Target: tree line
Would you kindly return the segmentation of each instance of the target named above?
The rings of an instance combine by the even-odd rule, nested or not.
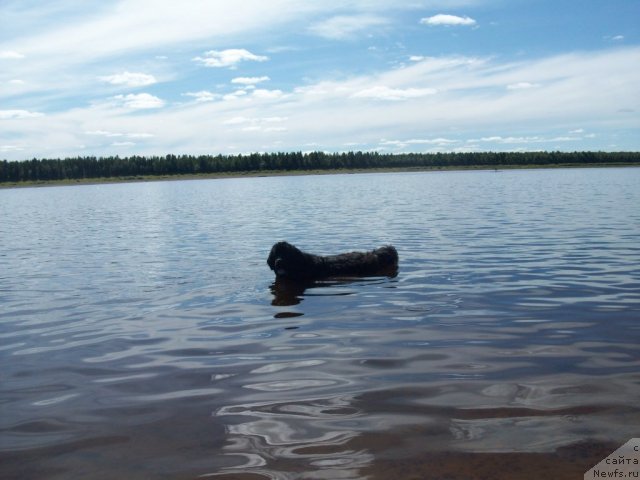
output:
[[[415,153],[387,154],[359,151],[340,153],[310,152],[294,152],[258,153],[242,155],[193,155],[139,156],[121,157],[117,156],[97,157],[90,156],[59,159],[36,159],[21,161],[0,161],[0,182],[51,181],[108,178],[123,178],[145,176],[163,176],[253,172],[282,172],[293,171],[392,168],[486,168],[571,165],[601,165],[640,164],[640,152],[486,152],[464,153]]]

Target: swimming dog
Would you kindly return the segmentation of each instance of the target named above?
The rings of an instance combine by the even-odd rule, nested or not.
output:
[[[306,280],[336,276],[368,276],[389,274],[396,273],[398,262],[398,254],[394,246],[388,245],[369,252],[354,252],[325,256],[316,255],[304,252],[284,240],[273,245],[267,260],[267,264],[275,273],[277,278],[284,278],[292,280]]]

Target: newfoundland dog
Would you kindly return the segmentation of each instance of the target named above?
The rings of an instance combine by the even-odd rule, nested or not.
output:
[[[398,255],[396,249],[392,246],[385,246],[369,252],[353,252],[336,255],[321,256],[303,252],[296,247],[283,241],[273,245],[267,260],[267,264],[275,273],[277,278],[284,278],[292,280],[307,280],[335,276],[361,276],[384,275],[395,275],[398,264]]]

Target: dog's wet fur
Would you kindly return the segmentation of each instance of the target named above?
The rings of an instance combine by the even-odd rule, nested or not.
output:
[[[304,252],[287,242],[282,241],[273,245],[267,260],[267,264],[275,273],[277,278],[284,278],[292,280],[307,280],[338,276],[355,276],[396,275],[398,263],[398,254],[395,248],[390,245],[385,246],[369,252],[352,252],[335,255],[321,256]]]

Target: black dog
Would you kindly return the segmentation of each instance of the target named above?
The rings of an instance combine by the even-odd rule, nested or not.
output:
[[[294,246],[284,241],[275,244],[271,249],[267,262],[269,266],[275,273],[277,278],[284,278],[292,280],[306,280],[334,276],[369,276],[382,274],[393,275],[397,272],[398,256],[396,249],[392,246],[385,246],[370,252],[353,252],[328,256],[321,256],[303,252]]]

